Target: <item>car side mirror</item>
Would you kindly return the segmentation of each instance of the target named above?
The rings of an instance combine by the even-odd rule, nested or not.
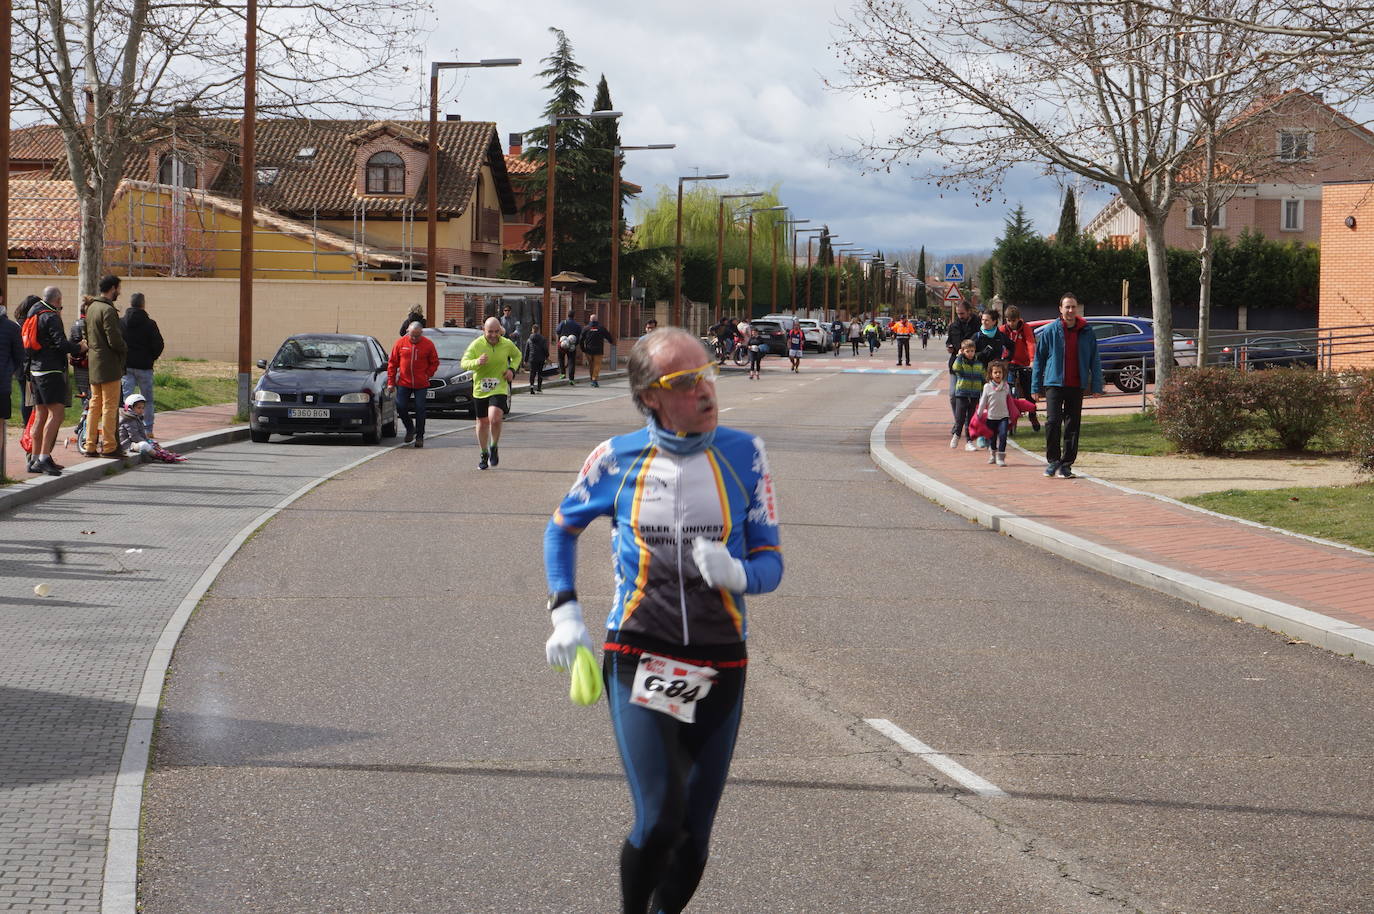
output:
[[[259,359],[256,363],[257,367],[263,369],[267,369],[267,361],[264,359]]]

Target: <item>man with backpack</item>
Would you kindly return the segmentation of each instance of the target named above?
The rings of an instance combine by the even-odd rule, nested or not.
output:
[[[593,314],[589,318],[589,324],[580,337],[580,347],[587,357],[590,382],[591,387],[599,387],[599,380],[601,365],[607,344],[614,346],[616,341],[610,333],[600,325],[597,315]]]
[[[125,340],[127,344],[127,362],[126,371],[122,379],[121,392],[124,398],[137,391],[143,395],[146,408],[144,415],[145,430],[148,438],[156,442],[154,431],[153,378],[155,361],[161,357],[165,344],[157,324],[147,313],[144,293],[136,292],[131,295],[129,306],[121,321]]]
[[[67,386],[67,365],[69,356],[78,356],[88,350],[86,340],[76,345],[68,339],[61,322],[62,292],[54,286],[44,289],[42,300],[31,305],[22,330],[22,339],[28,363],[28,379],[34,403],[34,417],[31,431],[32,445],[29,472],[60,477],[62,469],[51,456],[70,395]]]

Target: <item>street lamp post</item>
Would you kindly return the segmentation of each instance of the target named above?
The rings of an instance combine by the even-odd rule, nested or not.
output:
[[[837,245],[843,246],[848,243],[835,236],[825,235],[821,239],[828,242],[832,256],[832,264],[838,273],[840,264],[836,259]],[[830,311],[829,281],[822,274],[821,283],[823,296],[822,303],[823,314],[828,315]],[[837,292],[835,304],[835,315],[838,316],[839,310],[839,297]],[[818,246],[817,261],[820,255]]]
[[[676,243],[674,297],[670,307],[670,322],[680,327],[682,315],[682,203],[683,185],[685,181],[720,180],[728,179],[729,174],[712,174],[708,175],[679,176],[677,184]]]
[[[244,107],[241,128],[241,226],[240,249],[238,367],[238,384],[237,397],[239,413],[246,419],[250,417],[252,334],[254,237],[255,221],[253,217],[256,176],[255,153],[257,44],[258,13],[256,0],[246,0],[246,29]]]
[[[792,231],[792,258],[789,272],[790,280],[789,284],[791,311],[795,319],[797,307],[795,274],[796,256],[796,231]],[[810,219],[788,219],[780,221],[786,231],[786,226],[808,223]],[[776,299],[776,249],[774,267],[775,279],[774,283],[775,287],[774,298]],[[773,309],[776,310],[776,300]]]
[[[426,321],[429,326],[436,326],[437,320],[436,292],[437,280],[437,174],[438,144],[437,139],[439,72],[446,69],[457,69],[518,66],[522,61],[516,58],[502,59],[485,59],[473,62],[431,62],[429,93],[430,99],[428,129],[427,198],[426,297]],[[479,218],[481,214],[474,214],[474,218]]]
[[[784,205],[762,208],[750,208],[748,214],[748,223],[746,289],[746,303],[749,315],[752,319],[754,305],[753,294],[753,272],[754,264],[752,255],[754,232],[754,213],[786,210]]]
[[[620,194],[621,182],[621,163],[623,153],[629,151],[658,150],[674,149],[676,144],[651,144],[635,146],[618,146],[613,152],[612,213],[610,281],[610,318],[608,322],[611,335],[618,341],[622,330],[618,297],[618,264],[621,242],[620,218],[621,208]],[[611,369],[615,369],[615,359],[616,351],[613,347]],[[552,332],[552,328],[545,328],[546,333]]]
[[[843,256],[846,252],[862,250],[855,246],[849,245],[838,247],[832,242],[831,250],[836,269],[835,302],[835,309],[837,316],[841,308],[843,261]],[[828,294],[828,283],[825,288]]]
[[[809,315],[813,309],[812,292],[812,264],[811,245],[814,238],[809,236],[807,240],[806,285],[806,309]],[[820,233],[822,237],[828,236],[828,227],[824,227],[802,230],[798,233]]]
[[[747,192],[749,193],[725,194],[719,196],[718,211],[718,229],[716,263],[716,275],[713,299],[714,299],[715,320],[718,325],[722,317],[724,214],[725,200],[730,199],[753,198],[763,196],[763,192]]]
[[[584,114],[576,113],[550,116],[547,129],[546,194],[544,221],[544,252],[542,323],[548,333],[553,329],[552,285],[554,244],[553,224],[554,214],[557,126],[559,121],[616,118],[622,116],[620,111],[596,111]]]

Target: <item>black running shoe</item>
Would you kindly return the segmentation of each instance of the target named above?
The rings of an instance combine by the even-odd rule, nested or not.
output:
[[[492,445],[490,449],[490,465],[493,467],[499,465],[499,450],[497,445]]]
[[[489,458],[487,453],[483,452],[480,457],[478,466],[479,470],[487,470],[489,467]]]

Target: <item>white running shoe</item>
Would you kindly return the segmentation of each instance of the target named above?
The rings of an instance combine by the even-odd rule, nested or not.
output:
[[[996,453],[996,466],[1000,467],[1004,467],[1007,465],[1004,453]]]
[[[960,438],[961,437],[957,435],[952,435],[949,445],[951,449],[957,448]]]
[[[965,450],[971,452],[976,452],[978,448],[974,442],[970,440],[965,445]]]
[[[988,465],[994,465],[996,458],[995,452],[990,452],[987,461]]]

